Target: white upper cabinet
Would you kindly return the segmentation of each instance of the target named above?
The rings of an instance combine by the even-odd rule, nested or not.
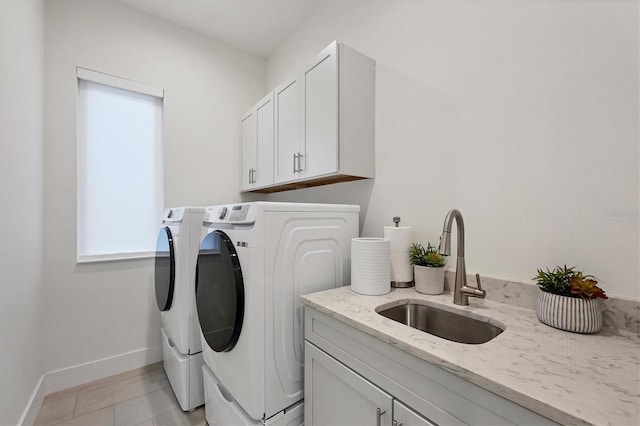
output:
[[[254,183],[257,187],[261,187],[274,184],[273,167],[274,125],[274,109],[273,94],[270,94],[260,102],[256,108],[257,124],[257,169],[254,173]]]
[[[339,135],[338,130],[338,75],[337,44],[333,43],[318,55],[304,73],[304,142],[302,164],[300,172],[302,178],[320,176],[338,172]]]
[[[253,171],[257,166],[257,139],[256,118],[255,109],[252,109],[244,115],[241,121],[241,156],[242,160],[241,165],[241,189],[249,189],[253,180]]]
[[[274,136],[274,110],[273,93],[270,93],[247,112],[241,120],[242,155],[241,190],[251,190],[272,185],[274,181],[273,152]]]
[[[259,190],[263,192],[275,192],[285,190],[374,177],[374,143],[375,61],[339,42],[335,41],[324,49],[295,77],[278,86],[274,91],[274,129],[273,160],[274,176],[273,185],[259,188],[242,186],[244,190]]]
[[[274,145],[274,180],[276,184],[290,181],[298,179],[298,161],[301,148],[302,132],[301,84],[299,79],[292,79],[278,86],[274,91],[276,109],[275,116],[275,128],[276,142]]]

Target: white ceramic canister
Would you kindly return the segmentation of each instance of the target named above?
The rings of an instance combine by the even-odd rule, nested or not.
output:
[[[351,287],[354,292],[366,295],[382,295],[390,292],[390,240],[385,238],[353,238],[351,242]]]

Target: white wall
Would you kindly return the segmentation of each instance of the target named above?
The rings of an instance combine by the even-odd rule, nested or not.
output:
[[[42,278],[42,186],[43,88],[44,4],[41,0],[26,1],[0,0],[0,235],[2,239],[0,246],[0,268],[2,272],[0,306],[0,425],[16,425],[42,373],[42,339],[41,324]]]
[[[271,195],[268,199],[328,202],[357,202],[363,206],[362,236],[380,236],[395,214],[416,228],[416,239],[438,243],[446,211],[455,207],[463,212],[466,228],[467,271],[525,282],[535,276],[536,268],[565,263],[599,276],[609,294],[640,299],[639,242],[639,68],[638,2],[509,1],[323,1],[267,62],[267,86],[273,87],[336,38],[377,60],[376,105],[376,181],[357,182]]]
[[[216,204],[239,200],[239,117],[264,91],[265,61],[221,44],[113,1],[51,0],[46,2],[45,183],[44,187],[45,227],[44,232],[46,304],[46,343],[45,370],[49,371],[132,351],[158,348],[160,344],[160,318],[154,301],[153,259],[76,265],[76,86],[75,67],[80,66],[165,88],[164,112],[165,206]],[[122,216],[113,220],[126,220],[126,211]]]

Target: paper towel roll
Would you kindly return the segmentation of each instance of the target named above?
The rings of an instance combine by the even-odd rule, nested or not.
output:
[[[390,292],[390,240],[383,238],[353,238],[351,242],[351,287],[354,292],[367,295],[381,295]]]
[[[384,238],[390,239],[390,257],[391,269],[390,280],[394,286],[403,287],[410,287],[413,279],[413,268],[409,260],[408,250],[412,243],[412,226],[404,226],[396,227],[386,226],[384,229]]]

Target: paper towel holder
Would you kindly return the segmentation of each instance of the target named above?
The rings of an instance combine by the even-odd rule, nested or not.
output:
[[[413,280],[411,281],[402,282],[398,281],[391,281],[390,284],[392,288],[407,288],[412,287],[414,286],[414,282]],[[392,218],[395,227],[399,227],[399,226],[401,219],[399,216],[394,216],[393,219]]]
[[[394,288],[406,288],[413,287],[414,285],[414,281],[402,282],[395,281],[391,281],[391,287]]]
[[[412,287],[415,285],[413,280],[407,282],[391,281],[391,284],[390,282],[392,288],[407,288]]]

